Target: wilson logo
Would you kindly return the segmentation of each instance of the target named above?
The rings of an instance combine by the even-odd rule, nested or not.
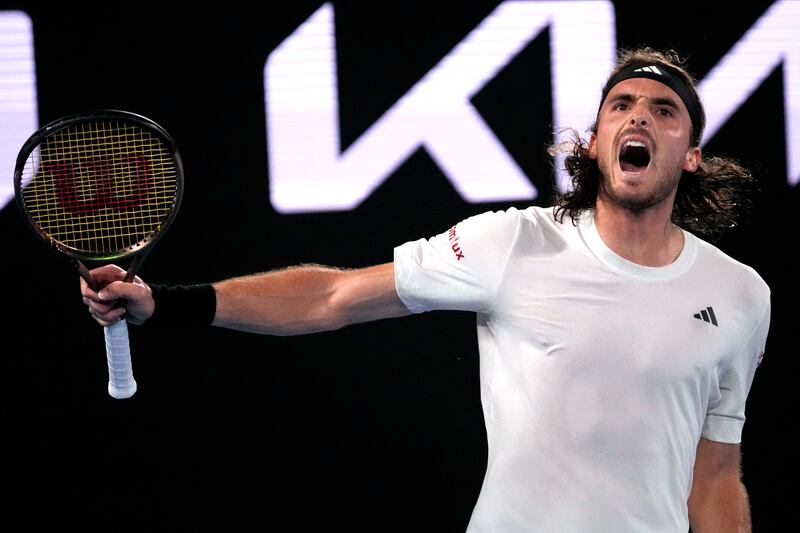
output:
[[[148,175],[149,163],[143,156],[126,156],[119,158],[97,158],[77,163],[71,161],[63,162],[46,162],[42,168],[43,174],[53,176],[59,207],[75,215],[93,214],[104,208],[121,211],[137,208],[147,196],[150,180]]]

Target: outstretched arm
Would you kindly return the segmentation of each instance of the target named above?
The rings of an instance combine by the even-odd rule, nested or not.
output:
[[[749,502],[747,493],[740,476],[740,444],[728,444],[716,442],[701,438],[698,447],[694,470],[692,490],[688,501],[690,525],[693,533],[716,532],[751,533],[751,526]]]
[[[393,262],[381,265],[353,270],[334,269],[317,265],[305,265],[253,276],[240,277],[214,284],[217,297],[217,310],[213,324],[232,329],[277,335],[292,335],[337,329],[346,325],[380,319],[406,315],[410,313],[396,294]]]
[[[351,324],[411,314],[396,294],[393,262],[360,269],[345,270],[315,265],[303,265],[270,272],[228,279],[213,284],[216,295],[216,309],[213,325],[237,330],[276,335],[295,335],[335,329]],[[81,289],[84,300],[95,319],[104,326],[114,322],[124,313],[132,323],[142,323],[152,315],[155,306],[148,286],[138,278],[132,283],[120,282],[125,272],[111,264],[91,272],[101,285],[109,284],[96,294],[81,279]],[[125,308],[113,306],[116,300],[121,300]]]

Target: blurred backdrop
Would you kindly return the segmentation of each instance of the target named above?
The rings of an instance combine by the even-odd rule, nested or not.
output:
[[[459,220],[482,211],[549,204],[561,182],[545,150],[560,127],[587,131],[617,48],[641,45],[674,49],[688,57],[710,114],[704,152],[739,158],[758,177],[760,189],[752,216],[715,244],[757,270],[772,288],[773,318],[767,350],[749,397],[743,445],[744,477],[750,491],[755,531],[772,531],[791,521],[787,473],[797,465],[787,428],[796,345],[791,332],[796,297],[794,268],[800,159],[800,1],[750,2],[724,8],[683,0],[646,8],[639,2],[323,2],[299,1],[183,8],[106,3],[104,7],[0,1],[0,220],[0,234],[7,244],[0,267],[6,294],[1,365],[4,514],[34,530],[53,519],[67,528],[101,524],[121,531],[222,529],[461,532],[465,528],[482,481],[487,446],[480,403],[474,314],[430,313],[302,337],[276,338],[215,329],[130,327],[137,394],[127,401],[109,398],[102,331],[80,303],[77,274],[39,243],[23,223],[13,199],[12,175],[17,151],[34,129],[64,115],[101,108],[125,109],[150,117],[174,135],[183,159],[187,184],[180,213],[139,272],[143,279],[163,283],[204,282],[306,262],[356,268],[391,260],[394,245],[443,232]]]

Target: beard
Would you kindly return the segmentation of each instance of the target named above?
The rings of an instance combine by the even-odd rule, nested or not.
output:
[[[654,183],[646,190],[629,192],[615,185],[610,177],[610,170],[607,165],[600,165],[600,175],[599,192],[621,207],[633,212],[641,212],[667,200],[677,187],[683,173],[682,167],[678,166],[665,172],[658,173],[654,178]]]

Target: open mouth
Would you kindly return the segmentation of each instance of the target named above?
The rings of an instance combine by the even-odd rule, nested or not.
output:
[[[646,145],[639,141],[635,141],[631,140],[626,142],[623,146],[619,156],[619,161],[621,169],[626,172],[633,172],[635,173],[642,172],[648,167],[650,160],[650,154]]]

